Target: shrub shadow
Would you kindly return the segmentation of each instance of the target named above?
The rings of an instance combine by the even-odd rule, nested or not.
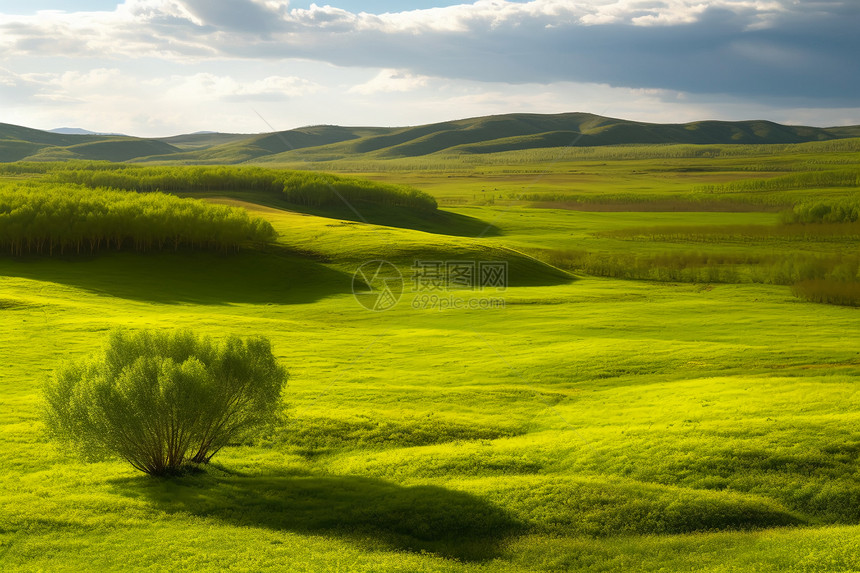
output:
[[[284,202],[280,208],[302,213],[323,217],[356,222],[363,222],[378,225],[415,230],[442,235],[475,238],[497,237],[503,234],[497,226],[477,218],[440,209],[432,212],[422,212],[404,208],[386,207],[363,203],[355,205],[355,211],[345,205],[343,206],[315,208]]]
[[[316,207],[291,203],[278,197],[260,193],[254,194],[243,192],[222,192],[220,196],[242,201],[249,201],[266,207],[345,221],[362,222],[378,225],[415,230],[442,235],[475,238],[495,237],[504,234],[498,227],[486,221],[470,216],[441,209],[430,212],[424,212],[404,207],[393,207],[364,202],[357,202],[339,205]],[[184,196],[203,197],[198,194],[180,194]]]
[[[313,302],[330,295],[350,292],[351,277],[328,267],[302,253],[296,253],[280,248],[271,247],[265,251],[251,250],[239,254],[227,255],[208,252],[116,253],[106,253],[93,256],[47,258],[43,257],[0,258],[0,275],[63,284],[92,292],[136,301],[175,304],[187,303],[212,305],[236,303],[263,304],[296,304]]]
[[[171,479],[155,479],[144,476],[114,480],[113,485],[120,494],[132,497],[145,497],[161,510],[170,513],[180,512],[221,520],[239,526],[250,526],[302,533],[335,535],[361,542],[377,543],[398,550],[435,553],[440,556],[468,561],[483,561],[497,556],[504,540],[518,531],[521,526],[502,510],[486,501],[472,495],[435,486],[419,486],[405,487],[374,478],[351,476],[264,476],[214,475],[208,472]]]

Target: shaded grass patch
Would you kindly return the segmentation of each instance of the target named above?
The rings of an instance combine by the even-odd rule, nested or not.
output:
[[[503,510],[477,496],[430,485],[404,487],[378,479],[354,476],[268,476],[254,477],[201,475],[164,480],[130,478],[113,481],[118,493],[133,497],[144,495],[158,508],[169,513],[182,512],[223,521],[242,527],[261,527],[295,532],[334,535],[375,542],[398,550],[435,553],[443,556],[470,561],[479,561],[496,557],[502,541],[521,530],[521,526]]]
[[[35,258],[0,259],[0,274],[72,286],[93,293],[140,301],[176,304],[191,304],[270,303],[295,304],[314,301],[329,295],[351,292],[351,277],[282,247],[273,247],[266,251],[250,251],[230,258],[212,253],[163,253],[156,255],[132,253],[110,253],[94,258],[76,258],[65,260],[50,260]]]

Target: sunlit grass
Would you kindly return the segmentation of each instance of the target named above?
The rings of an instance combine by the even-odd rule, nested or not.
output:
[[[401,220],[396,227],[280,210],[277,202],[251,206],[238,191],[213,200],[251,208],[280,232],[278,245],[229,257],[213,253],[111,254],[88,258],[0,258],[0,565],[4,571],[150,570],[431,571],[851,571],[860,556],[860,488],[858,484],[860,333],[857,308],[802,302],[785,286],[742,281],[727,284],[636,281],[567,274],[528,256],[551,248],[647,256],[701,252],[746,257],[835,256],[857,248],[854,241],[811,243],[764,238],[746,241],[633,240],[655,228],[776,227],[780,220],[777,212],[590,212],[530,207],[522,203],[446,206],[453,218]],[[204,474],[155,481],[116,461],[89,465],[63,454],[46,441],[39,418],[41,379],[62,360],[91,354],[114,326],[145,328],[189,327],[212,336],[266,334],[290,374],[288,424],[256,443],[228,447]],[[509,288],[457,292],[462,299],[502,298],[503,308],[483,309],[413,309],[412,266],[415,260],[507,260]],[[598,195],[639,185],[661,195],[712,180],[760,176],[762,171],[738,171],[744,161],[724,156],[712,172],[668,172],[652,160],[593,167],[587,178],[550,166],[558,178],[533,182],[554,192],[567,186]],[[512,192],[535,174],[504,174],[500,163],[497,174],[379,173],[375,176],[427,189],[439,198]],[[385,312],[367,311],[352,296],[352,272],[374,258],[394,262],[407,282],[399,305]],[[764,154],[754,160],[776,174],[791,167],[786,157]],[[814,159],[847,159],[817,151]],[[650,165],[651,174],[631,173]]]

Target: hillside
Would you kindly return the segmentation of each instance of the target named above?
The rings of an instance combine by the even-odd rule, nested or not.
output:
[[[724,121],[702,121],[683,124],[657,124],[631,121],[583,113],[550,114],[511,114],[473,118],[418,126],[394,128],[319,125],[265,134],[228,134],[207,132],[152,139],[117,136],[61,134],[0,123],[0,161],[76,159],[201,164],[269,163],[369,158],[382,159],[425,156],[431,154],[477,154],[516,150],[575,146],[579,147],[633,144],[784,144],[860,137],[860,126],[823,128],[785,125],[759,120],[730,122]]]

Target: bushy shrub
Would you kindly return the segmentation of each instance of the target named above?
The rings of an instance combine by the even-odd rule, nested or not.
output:
[[[247,439],[264,426],[274,421],[281,409],[281,395],[288,376],[273,356],[269,341],[261,336],[243,340],[234,336],[219,343],[186,330],[129,332],[118,330],[111,333],[103,350],[86,360],[68,364],[58,369],[48,381],[44,389],[46,425],[51,436],[76,449],[89,460],[118,456],[139,470],[152,475],[161,475],[179,472],[187,462],[206,463],[225,445]]]

